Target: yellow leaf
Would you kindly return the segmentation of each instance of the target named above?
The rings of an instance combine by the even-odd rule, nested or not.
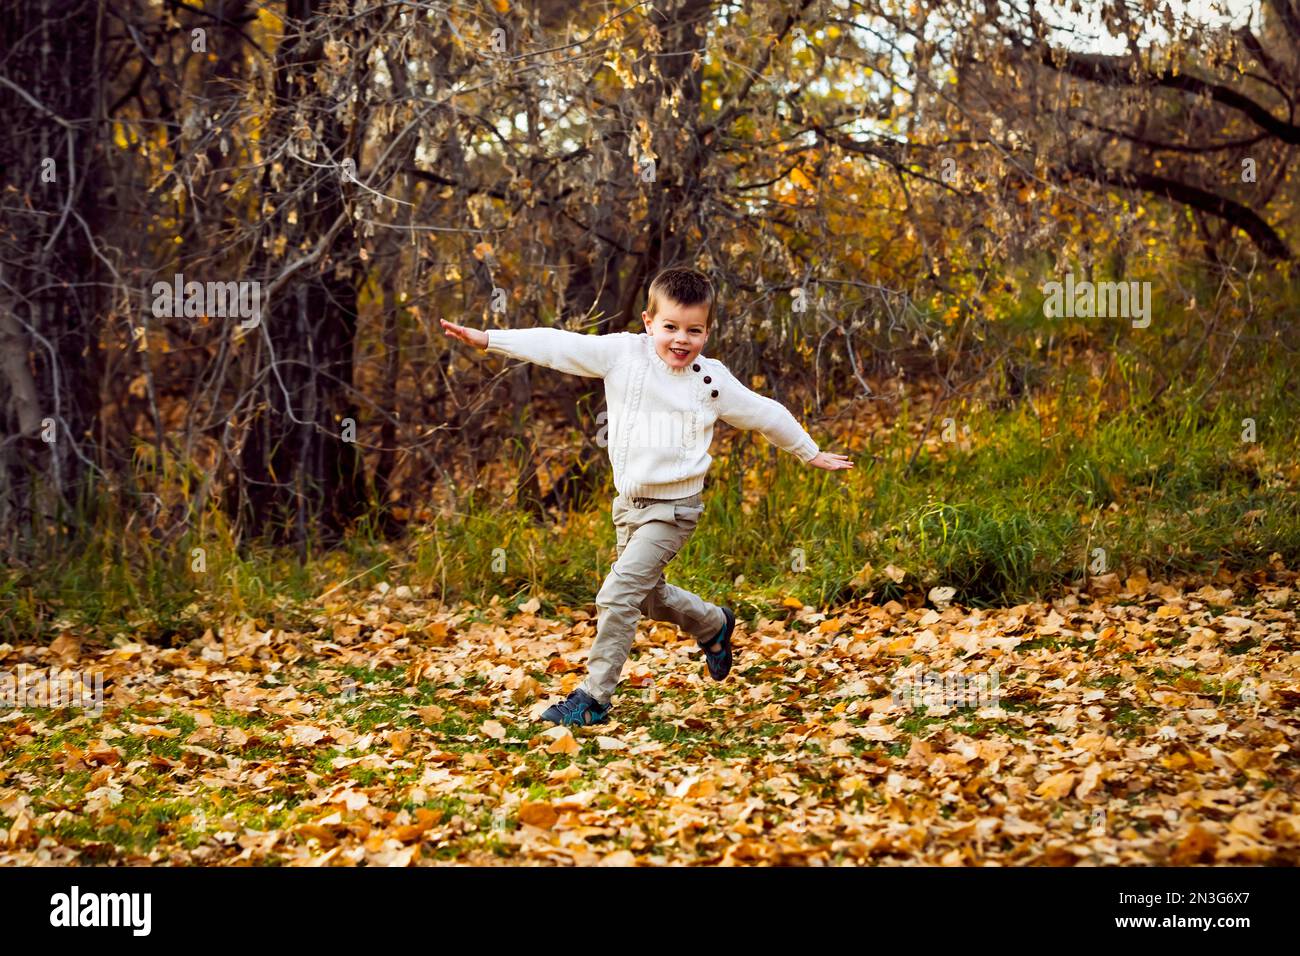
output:
[[[548,753],[555,754],[565,754],[572,755],[579,752],[580,746],[570,731],[565,734],[556,738],[546,749]]]
[[[809,179],[798,167],[794,167],[791,171],[790,177],[792,182],[801,188],[811,190],[814,188],[812,183]]]
[[[1036,790],[1034,794],[1051,799],[1059,799],[1070,793],[1074,785],[1075,775],[1074,771],[1065,771],[1050,776],[1042,782]]]
[[[260,24],[268,33],[276,35],[282,35],[284,31],[283,22],[278,15],[264,5],[257,8],[257,18]]]
[[[1104,777],[1104,768],[1102,764],[1095,762],[1085,768],[1075,794],[1077,798],[1083,799],[1096,788],[1097,783]]]
[[[890,654],[904,654],[911,650],[913,642],[913,635],[903,635],[887,644],[887,652]]]

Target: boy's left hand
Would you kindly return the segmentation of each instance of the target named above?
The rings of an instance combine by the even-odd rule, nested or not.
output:
[[[816,456],[808,461],[808,465],[829,470],[841,470],[855,467],[847,455],[819,452]]]

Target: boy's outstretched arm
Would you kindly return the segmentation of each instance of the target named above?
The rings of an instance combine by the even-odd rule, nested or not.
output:
[[[852,468],[853,464],[848,456],[820,451],[816,443],[784,406],[774,400],[758,394],[747,388],[728,370],[724,370],[723,382],[719,385],[718,408],[719,418],[738,428],[758,431],[779,448],[799,457],[805,464],[829,470]]]
[[[588,335],[555,328],[543,327],[504,330],[492,329],[485,331],[470,329],[440,319],[446,334],[475,347],[503,354],[511,358],[527,361],[567,373],[584,377],[603,378],[613,365],[619,343],[613,336]]]

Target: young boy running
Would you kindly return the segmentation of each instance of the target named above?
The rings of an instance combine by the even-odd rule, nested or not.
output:
[[[691,269],[667,269],[652,280],[642,317],[647,334],[625,332],[594,336],[547,327],[479,331],[441,320],[445,333],[469,345],[575,375],[604,379],[609,427],[608,450],[617,494],[612,506],[618,557],[597,595],[597,633],[588,657],[588,677],[564,700],[544,711],[542,718],[556,724],[587,725],[606,722],[622,669],[631,649],[640,616],[671,623],[691,634],[703,649],[710,677],[721,682],[732,669],[735,613],[667,583],[662,572],[687,541],[703,512],[702,497],[714,424],[718,418],[739,429],[756,430],[809,465],[833,471],[853,467],[847,456],[823,452],[783,405],[747,389],[720,361],[701,355],[711,329],[712,288],[706,276]]]

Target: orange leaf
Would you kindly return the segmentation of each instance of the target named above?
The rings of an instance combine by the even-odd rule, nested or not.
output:
[[[549,803],[541,802],[524,802],[519,809],[517,816],[520,822],[546,829],[550,828],[557,822],[559,814]]]
[[[548,753],[557,754],[567,754],[572,755],[579,752],[580,746],[570,731],[560,736],[551,743],[546,749]]]

